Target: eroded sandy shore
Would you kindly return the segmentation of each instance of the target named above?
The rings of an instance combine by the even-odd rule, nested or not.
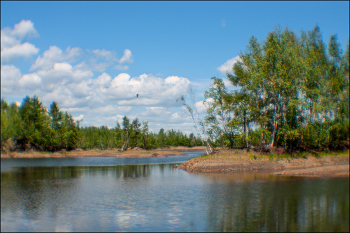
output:
[[[163,149],[147,150],[140,148],[136,148],[130,149],[126,151],[122,151],[118,149],[113,149],[101,150],[97,149],[89,150],[79,150],[54,152],[53,153],[47,152],[39,152],[35,151],[23,152],[19,152],[1,153],[1,159],[12,158],[66,158],[89,157],[108,157],[131,158],[136,158],[159,157],[164,157],[176,155],[185,155],[180,151],[203,151],[205,147],[194,147],[190,148],[186,147],[170,147],[172,148]]]
[[[313,156],[309,156],[306,158],[273,158],[252,152],[248,152],[240,150],[222,150],[212,155],[197,157],[175,167],[194,173],[233,173],[251,171],[266,171],[274,175],[297,176],[320,177],[327,177],[342,176],[349,177],[349,153],[340,155],[332,155],[322,156],[317,158]]]

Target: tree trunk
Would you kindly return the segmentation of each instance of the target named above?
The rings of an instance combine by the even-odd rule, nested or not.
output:
[[[245,141],[245,145],[247,149],[248,147],[248,127],[246,117],[246,110],[244,110],[244,127]]]
[[[101,136],[100,135],[100,139],[101,149],[104,150]]]
[[[128,131],[126,131],[126,133],[123,146],[122,149],[122,151],[126,151],[127,150],[129,138]]]
[[[275,111],[273,117],[272,132],[270,143],[270,146],[273,147],[275,140],[276,131],[277,125],[276,112],[276,108],[275,106]]]
[[[146,144],[145,135],[143,135],[143,149],[146,149]]]

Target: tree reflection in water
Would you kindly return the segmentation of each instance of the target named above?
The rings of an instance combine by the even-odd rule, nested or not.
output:
[[[316,231],[349,231],[349,178],[332,178],[324,179],[271,177],[267,174],[241,173],[233,175],[207,174],[192,174],[173,168],[174,164],[154,164],[152,165],[74,166],[40,167],[21,167],[15,170],[1,172],[1,196],[2,230],[25,231],[51,231],[62,229],[70,231],[100,230],[111,231],[138,231],[146,229],[150,231]]]
[[[26,218],[31,219],[39,219],[41,212],[43,203],[50,205],[45,207],[51,210],[50,216],[55,217],[57,214],[57,210],[61,203],[63,195],[67,199],[73,199],[77,197],[68,196],[73,193],[68,190],[76,188],[74,184],[73,180],[82,176],[104,176],[111,175],[117,178],[128,178],[147,177],[150,173],[149,165],[131,165],[127,166],[77,166],[55,167],[19,167],[16,171],[4,172],[1,173],[1,207],[2,211],[10,211],[22,210]],[[164,170],[164,166],[170,166],[166,164],[161,168]]]
[[[233,183],[229,185],[225,185],[220,189],[216,186],[212,186],[212,196],[218,196],[221,198],[211,198],[209,203],[208,220],[211,224],[208,229],[214,229],[214,231],[275,231],[279,232],[290,231],[349,231],[349,178],[337,178],[335,179],[296,179],[270,182],[272,181]],[[225,193],[221,194],[217,191],[222,190]]]

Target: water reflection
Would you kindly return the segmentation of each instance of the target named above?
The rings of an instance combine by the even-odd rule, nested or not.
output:
[[[8,231],[349,231],[349,178],[317,179],[272,177],[265,173],[239,173],[231,175],[213,174],[192,174],[173,168],[174,164],[155,164],[151,165],[101,166],[25,167],[21,167],[11,171],[1,172],[1,231]]]
[[[75,178],[83,176],[115,176],[116,178],[139,177],[145,177],[149,176],[152,169],[149,168],[153,167],[153,169],[157,167],[163,174],[165,169],[173,169],[175,164],[158,164],[156,165],[137,165],[103,166],[70,166],[48,167],[20,167],[13,171],[9,171],[1,172],[1,181],[4,182],[11,180],[16,181],[24,185],[31,181],[36,180],[45,180],[62,179],[66,179]]]
[[[208,229],[214,229],[214,231],[274,231],[278,232],[285,231],[349,231],[349,178],[321,179],[311,179],[293,178],[285,181],[277,180],[274,182],[263,180],[256,182],[244,182],[239,185],[233,184],[224,186],[224,192],[219,199],[212,198],[209,204],[208,218],[211,225]],[[212,186],[211,194],[218,195],[216,186]]]

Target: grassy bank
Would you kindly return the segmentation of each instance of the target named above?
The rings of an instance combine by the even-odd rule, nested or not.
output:
[[[245,150],[219,150],[213,154],[200,156],[192,159],[176,167],[190,172],[199,173],[231,173],[247,171],[266,171],[271,173],[280,174],[275,172],[284,171],[287,175],[286,170],[307,169],[312,170],[312,174],[319,175],[331,175],[337,175],[341,174],[349,176],[349,151],[336,152],[304,153],[292,155],[286,154],[279,155],[273,154],[264,154],[257,152],[248,152]],[[308,175],[308,172],[304,170],[301,175]],[[313,170],[312,169],[318,167],[323,167],[323,169]],[[336,170],[334,166],[338,166]],[[328,172],[329,169],[333,172]]]

